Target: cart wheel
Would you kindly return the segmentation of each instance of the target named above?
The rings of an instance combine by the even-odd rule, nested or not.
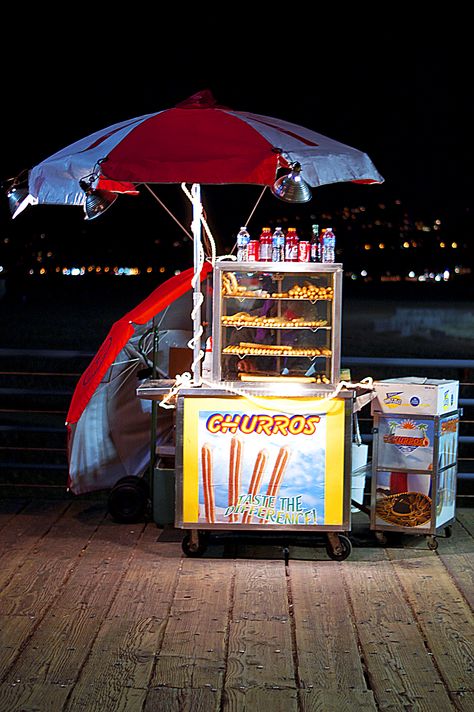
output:
[[[435,536],[428,536],[427,539],[427,545],[430,550],[435,551],[437,550],[439,544]]]
[[[114,520],[121,523],[131,523],[141,521],[144,519],[148,503],[148,483],[141,478],[132,476],[128,476],[119,480],[109,493],[108,500],[108,510]]]
[[[349,538],[343,535],[338,535],[339,547],[333,548],[329,540],[326,546],[326,551],[330,559],[337,561],[343,561],[351,554],[352,550],[352,546],[351,542]]]
[[[386,546],[388,542],[388,538],[385,532],[381,531],[376,531],[375,534],[376,541],[382,546]]]
[[[447,538],[450,538],[452,535],[452,526],[448,525],[449,526],[446,526],[444,530],[446,539]]]
[[[190,534],[186,534],[182,541],[182,549],[185,555],[189,557],[198,557],[202,556],[205,552],[207,548],[207,538],[202,536],[201,534],[198,534],[198,538],[197,543],[193,542]]]

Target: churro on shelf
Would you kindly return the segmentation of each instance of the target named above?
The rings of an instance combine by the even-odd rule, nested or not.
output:
[[[261,483],[268,458],[268,452],[264,449],[258,452],[249,487],[248,494],[254,497],[259,493]],[[246,511],[243,516],[242,521],[243,525],[251,522],[252,516],[249,511]]]
[[[236,507],[239,498],[241,477],[242,463],[242,443],[237,437],[233,437],[231,441],[230,450],[229,473],[228,506],[231,507]],[[238,514],[232,513],[229,517],[229,522],[234,522],[238,521]]]
[[[230,345],[223,349],[223,354],[232,354],[244,356],[247,355],[272,356],[283,356],[306,357],[312,358],[318,356],[323,356],[328,357],[332,354],[331,350],[325,347],[317,348],[300,348],[289,345],[259,344],[247,342],[241,342],[237,345]]]
[[[282,316],[276,317],[253,316],[245,312],[239,312],[233,315],[224,315],[221,320],[223,326],[232,326],[239,327],[243,326],[254,327],[283,328],[320,328],[328,325],[328,321],[323,319],[311,320],[305,320],[303,317],[288,319]]]
[[[205,518],[208,523],[215,523],[215,507],[213,483],[213,468],[212,451],[209,445],[204,444],[201,449],[202,478],[203,484],[204,498]]]

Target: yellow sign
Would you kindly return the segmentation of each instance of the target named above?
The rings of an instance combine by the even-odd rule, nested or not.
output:
[[[237,526],[241,524],[284,526],[338,526],[343,524],[345,415],[345,400],[304,398],[293,399],[268,397],[249,400],[242,397],[185,397],[183,428],[183,523],[209,525],[216,524]]]

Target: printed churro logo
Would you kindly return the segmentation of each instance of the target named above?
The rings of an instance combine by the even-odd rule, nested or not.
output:
[[[443,422],[441,424],[441,432],[457,432],[459,420],[458,418],[454,418]]]
[[[289,416],[281,414],[271,416],[266,414],[230,414],[214,413],[207,419],[206,426],[207,430],[212,433],[221,433],[264,434],[270,436],[280,434],[285,436],[290,435],[314,435],[317,426],[321,419],[319,415],[297,415]]]
[[[383,439],[385,443],[395,444],[401,451],[410,452],[416,448],[421,447],[427,447],[431,444],[426,434],[427,427],[427,423],[416,423],[412,420],[407,419],[400,422],[394,421],[389,422],[390,434],[384,435]]]
[[[402,404],[402,400],[400,396],[402,392],[387,392],[385,399],[384,397],[384,402],[386,405],[394,407],[399,406]]]
[[[245,520],[254,516],[260,519],[260,523],[291,525],[299,524],[302,525],[310,525],[317,524],[317,518],[316,509],[304,510],[303,508],[301,495],[290,497],[280,497],[264,495],[256,495],[244,494],[239,496],[236,504],[226,508],[223,516],[234,516],[239,514],[243,514]]]

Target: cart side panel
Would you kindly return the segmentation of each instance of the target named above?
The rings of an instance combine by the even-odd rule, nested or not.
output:
[[[284,399],[272,397],[253,399],[224,395],[199,397],[202,394],[180,397],[177,417],[176,500],[176,526],[185,528],[214,529],[242,528],[247,529],[306,529],[326,531],[340,531],[350,529],[351,445],[352,398],[321,399],[309,398]]]

